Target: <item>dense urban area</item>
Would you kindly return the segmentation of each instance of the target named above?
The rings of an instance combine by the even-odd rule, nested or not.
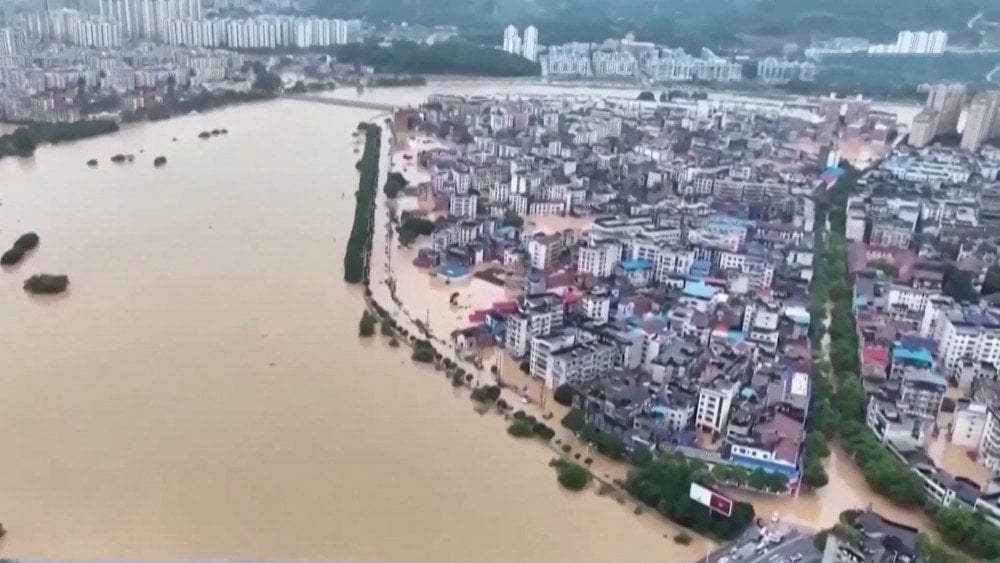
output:
[[[929,456],[926,447],[941,434],[977,459],[986,474],[997,468],[995,362],[1000,327],[990,302],[1000,289],[989,215],[1000,190],[1000,91],[976,96],[961,136],[955,131],[964,91],[953,86],[935,86],[918,121],[932,116],[933,132],[916,135],[863,99],[822,99],[814,106],[676,99],[623,101],[552,98],[513,100],[432,95],[421,111],[418,131],[448,145],[419,152],[431,178],[411,191],[434,206],[400,218],[401,241],[429,235],[414,264],[456,278],[470,275],[511,288],[522,297],[471,314],[473,325],[452,334],[453,345],[473,358],[495,343],[572,409],[562,422],[611,455],[639,460],[679,453],[703,467],[702,482],[789,494],[828,484],[823,461],[835,436],[860,465],[871,487],[897,504],[930,510],[944,540],[980,559],[1000,556],[1000,484],[954,474]],[[910,529],[867,513],[847,515],[831,536],[841,552],[887,557],[880,549],[936,550]],[[593,219],[588,227],[548,232],[525,227],[525,219],[556,215]],[[892,533],[902,540],[895,548],[867,545],[846,520],[875,534]],[[655,480],[633,492],[678,522],[687,520],[658,501]],[[952,147],[919,138],[956,139]]]
[[[228,105],[348,88],[363,102],[365,90],[425,86],[437,75],[520,78],[536,83],[632,87],[639,96],[431,94],[409,107],[396,104],[390,118],[357,125],[357,206],[344,260],[345,281],[367,285],[360,335],[408,336],[398,318],[372,299],[368,269],[380,198],[388,199],[394,243],[414,256],[403,265],[456,289],[448,305],[462,322],[447,334],[434,334],[427,322],[410,338],[415,361],[443,363],[442,345],[462,363],[447,365],[459,387],[467,370],[488,370],[493,380],[470,393],[475,402],[498,406],[501,386],[540,408],[594,453],[553,461],[564,488],[587,488],[601,462],[628,464],[625,478],[601,480],[674,523],[720,543],[703,561],[990,561],[1000,558],[1000,247],[994,228],[1000,227],[1000,8],[984,0],[918,0],[908,14],[888,18],[870,3],[816,1],[810,14],[789,0],[763,0],[754,25],[746,26],[746,3],[563,0],[550,7],[523,0],[329,2],[286,0],[17,0],[0,5],[0,120],[13,126],[0,137],[0,158],[30,158],[40,146],[115,133],[130,122],[162,120]],[[840,478],[828,462],[834,449],[844,453],[873,492],[932,525],[924,530],[869,506],[854,506],[815,529],[755,510],[753,498],[791,499],[813,494]],[[556,430],[519,410],[507,432],[552,441]],[[504,299],[459,308],[459,289],[472,283],[493,285]],[[382,143],[407,157],[378,186]],[[918,98],[922,106],[911,120],[874,101]],[[15,264],[39,243],[32,232],[4,254],[4,267]],[[673,538],[686,546],[693,538],[684,531]],[[745,96],[717,96],[726,87]]]

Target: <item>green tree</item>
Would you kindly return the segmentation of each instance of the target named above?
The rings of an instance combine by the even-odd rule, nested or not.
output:
[[[511,226],[519,229],[523,227],[524,223],[524,219],[515,211],[511,210],[507,210],[504,215],[503,222],[502,221],[503,226]]]
[[[705,468],[704,464],[692,464],[681,455],[675,454],[660,457],[644,467],[635,467],[630,471],[625,484],[626,490],[639,501],[655,509],[666,517],[681,525],[711,536],[724,539],[734,539],[753,522],[754,514],[753,507],[747,503],[735,502],[732,516],[728,518],[715,518],[707,508],[690,500],[689,491],[694,475]]]
[[[992,266],[987,270],[981,290],[981,296],[987,296],[995,293],[1000,292],[1000,267],[996,266]]]
[[[613,459],[623,459],[625,452],[625,446],[620,437],[615,434],[608,432],[601,432],[596,441],[599,452]]]
[[[824,486],[828,483],[828,476],[822,464],[818,459],[812,458],[808,458],[804,463],[802,480],[803,484],[812,488],[820,488]]]
[[[591,478],[589,473],[583,466],[567,461],[565,461],[559,464],[557,477],[560,484],[564,487],[571,490],[578,491],[584,489]]]
[[[570,384],[563,384],[555,388],[553,393],[553,397],[556,402],[564,406],[570,406],[572,405],[574,393],[573,388]]]
[[[563,418],[561,421],[561,425],[566,428],[575,432],[581,432],[586,424],[584,413],[578,409],[571,409]]]
[[[972,284],[972,273],[959,269],[953,265],[950,265],[945,268],[942,290],[943,294],[951,297],[957,301],[979,302],[980,294],[976,292]]]
[[[508,434],[519,438],[528,437],[533,435],[533,427],[531,423],[524,420],[516,420],[508,426],[507,430]]]
[[[630,457],[632,464],[638,467],[644,467],[653,462],[653,456],[649,448],[641,444],[636,444],[633,448]]]
[[[359,323],[359,335],[363,337],[369,337],[374,335],[376,321],[374,317],[366,311],[363,313]]]
[[[643,101],[656,101],[656,97],[654,93],[650,91],[642,91],[638,96],[638,100]]]

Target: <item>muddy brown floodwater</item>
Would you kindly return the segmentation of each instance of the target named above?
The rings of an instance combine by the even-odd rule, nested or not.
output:
[[[39,150],[34,159],[0,161],[0,244],[7,246],[23,231],[38,231],[42,243],[21,265],[0,274],[0,521],[8,530],[0,556],[27,558],[299,558],[464,561],[675,561],[695,558],[662,536],[670,531],[654,518],[637,518],[626,508],[592,493],[570,494],[558,488],[546,448],[509,439],[500,418],[473,414],[468,398],[456,394],[441,376],[413,366],[405,354],[376,341],[359,343],[356,326],[363,307],[360,290],[342,283],[343,249],[354,212],[355,173],[352,131],[370,112],[283,100],[127,128],[118,134]],[[50,299],[31,298],[20,289],[24,279],[37,272],[67,273],[72,281],[69,294]],[[231,134],[203,141],[196,137],[201,130],[226,127]],[[108,160],[115,153],[135,153],[135,163],[115,165]],[[154,170],[152,158],[166,155],[168,165]]]
[[[354,127],[373,112],[282,100],[126,128],[118,134],[39,150],[35,158],[0,160],[0,247],[27,230],[39,232],[42,244],[19,265],[0,274],[0,520],[7,529],[0,556],[27,558],[319,558],[458,561],[690,561],[704,553],[705,541],[684,549],[665,538],[676,530],[651,513],[636,518],[630,508],[593,494],[561,491],[547,462],[553,454],[541,445],[509,439],[499,417],[474,415],[470,402],[439,375],[411,364],[405,352],[356,337],[362,306],[360,289],[342,283],[343,250],[354,212]],[[854,466],[834,449],[828,488],[796,499],[755,499],[759,514],[780,511],[786,518],[819,527],[832,524],[840,510],[872,501],[891,516],[925,527],[914,512],[895,510],[869,491]],[[484,306],[508,294],[478,279],[447,286],[407,266],[414,250],[397,255],[400,297],[442,334],[467,323],[469,309],[449,310],[448,295],[459,290],[461,307]],[[454,83],[371,93],[378,100],[417,105],[431,91],[487,93],[516,90],[516,85]],[[50,299],[31,298],[20,289],[24,278],[42,272],[69,274],[70,293]],[[224,126],[231,134],[201,141],[198,132]],[[108,160],[114,153],[136,154],[135,163],[116,165]],[[165,155],[169,164],[154,170],[152,159]],[[537,220],[540,229],[570,226]],[[611,474],[622,469],[610,464],[597,467]]]

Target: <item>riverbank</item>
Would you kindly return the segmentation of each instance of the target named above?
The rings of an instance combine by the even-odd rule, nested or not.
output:
[[[113,120],[94,120],[69,123],[40,123],[32,122],[20,124],[9,134],[0,135],[0,158],[9,157],[28,157],[33,156],[37,147],[44,144],[55,144],[83,139],[113,133],[119,131],[119,125]]]

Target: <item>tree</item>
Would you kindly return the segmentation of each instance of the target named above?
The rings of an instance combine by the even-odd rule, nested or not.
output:
[[[670,99],[667,92],[661,92],[659,96],[659,102],[664,103],[665,103],[671,100]]]
[[[510,210],[505,211],[505,212],[502,224],[504,226],[511,226],[518,229],[523,228],[524,220],[516,211]]]
[[[940,508],[934,516],[934,522],[943,539],[950,544],[962,549],[977,559],[992,560],[1000,556],[1000,530],[991,524],[983,517],[970,510],[961,507],[957,505]]]
[[[768,481],[767,473],[763,469],[758,467],[753,470],[749,475],[747,485],[751,488],[759,490],[766,490]]]
[[[532,424],[524,420],[515,420],[507,429],[508,434],[520,438],[527,437],[533,435],[533,428]]]
[[[653,462],[653,456],[650,450],[645,445],[638,444],[633,447],[630,457],[632,464],[638,467],[644,467]]]
[[[1000,292],[1000,267],[994,266],[987,270],[981,290],[981,296],[987,296],[995,293]]]
[[[638,96],[638,100],[643,101],[657,101],[654,93],[650,91],[642,91]]]
[[[359,336],[368,337],[374,335],[376,322],[374,317],[366,311],[363,313],[359,323]]]
[[[564,406],[571,406],[573,401],[574,392],[572,386],[569,384],[562,384],[556,388],[553,394],[553,397],[556,402]]]
[[[533,426],[533,432],[539,437],[545,440],[551,440],[555,435],[555,431],[549,427],[545,424],[540,422],[536,422]]]
[[[558,466],[557,479],[562,486],[570,490],[578,491],[585,488],[590,478],[589,472],[581,465],[567,461],[563,461]]]
[[[388,173],[383,190],[387,197],[394,200],[402,190],[407,186],[408,182],[401,173],[393,171]]]
[[[625,446],[620,437],[613,433],[609,432],[603,432],[598,435],[597,443],[598,451],[605,455],[614,459],[622,459],[625,452]]]
[[[767,472],[764,483],[767,490],[775,493],[784,492],[788,487],[788,479],[784,474],[777,472]]]
[[[585,426],[586,422],[585,417],[582,411],[578,409],[571,409],[563,418],[561,421],[561,425],[566,428],[575,432],[580,432]]]
[[[810,458],[805,461],[803,471],[803,484],[813,488],[820,488],[824,486],[828,483],[828,477],[822,464],[818,459]]]
[[[690,486],[696,473],[704,468],[705,464],[694,464],[678,453],[661,457],[644,467],[636,467],[631,470],[626,480],[625,487],[630,494],[645,505],[653,507],[664,516],[681,525],[718,538],[729,539],[737,537],[754,521],[754,511],[752,505],[735,501],[732,516],[728,518],[715,517],[708,508],[692,501],[689,497]]]
[[[945,268],[944,277],[942,288],[942,293],[958,301],[978,302],[980,297],[973,287],[972,282],[972,273],[959,269],[955,266],[951,264]]]

